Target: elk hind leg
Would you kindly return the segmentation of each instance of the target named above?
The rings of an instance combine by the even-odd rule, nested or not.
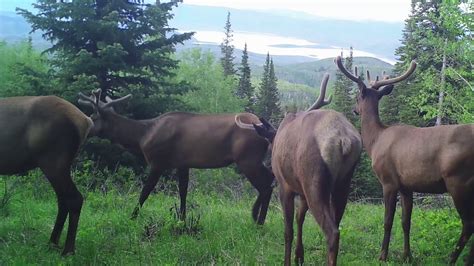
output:
[[[339,240],[340,234],[334,218],[334,214],[331,210],[330,199],[330,193],[331,189],[327,189],[330,187],[328,180],[330,177],[327,175],[320,175],[313,178],[312,184],[305,189],[305,193],[308,205],[311,212],[325,235],[327,241],[328,249],[327,261],[328,265],[336,265],[339,246]]]
[[[46,158],[39,164],[41,169],[45,174],[52,185],[57,197],[58,205],[58,213],[53,230],[51,235],[50,240],[53,245],[58,245],[59,240],[67,215],[69,215],[69,223],[65,246],[61,254],[66,255],[74,253],[75,247],[75,242],[80,214],[83,202],[83,197],[73,182],[70,173],[70,160],[63,159],[57,162],[53,160],[47,160]]]
[[[446,181],[446,186],[453,199],[456,208],[461,218],[462,222],[462,231],[456,246],[450,257],[450,264],[454,265],[469,239],[474,232],[474,205],[471,203],[474,202],[474,191],[458,181],[460,179],[451,178]],[[474,261],[473,252],[474,244],[472,244],[469,256],[466,265],[471,265]]]
[[[304,262],[304,249],[302,240],[303,226],[303,225],[308,207],[306,200],[304,196],[300,195],[300,205],[298,209],[296,218],[297,224],[297,236],[295,254],[295,263],[298,265],[302,265]]]
[[[285,265],[291,265],[291,253],[292,243],[294,235],[293,229],[294,209],[294,199],[295,195],[293,192],[286,190],[281,184],[280,189],[280,201],[281,201],[284,218],[285,228],[284,234],[285,242]]]

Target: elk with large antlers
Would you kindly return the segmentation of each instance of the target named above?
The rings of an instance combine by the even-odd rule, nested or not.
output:
[[[474,230],[474,167],[474,125],[447,125],[424,128],[402,125],[387,126],[383,125],[379,118],[378,105],[380,99],[391,92],[395,83],[405,80],[413,73],[417,65],[413,60],[408,70],[400,76],[395,78],[371,81],[369,72],[367,76],[370,82],[370,87],[366,86],[357,74],[353,75],[344,68],[341,57],[337,57],[336,62],[339,69],[350,79],[358,84],[359,91],[357,99],[356,110],[361,115],[362,135],[364,146],[372,160],[372,166],[383,188],[385,210],[384,235],[380,260],[386,261],[391,231],[396,206],[397,192],[401,193],[402,219],[402,225],[404,233],[404,258],[411,258],[409,239],[410,224],[413,202],[413,192],[432,193],[443,193],[448,192],[452,197],[456,208],[462,220],[462,232],[455,249],[451,256],[450,264],[454,264]],[[474,261],[474,245],[472,245],[467,265],[472,265]]]
[[[131,95],[113,100],[106,96],[107,103],[100,101],[100,96],[97,90],[91,97],[80,93],[79,103],[93,107],[95,112],[92,116],[94,123],[94,133],[98,136],[119,144],[133,153],[143,155],[150,167],[150,174],[142,190],[138,204],[131,217],[136,217],[140,208],[156,185],[163,171],[167,169],[177,169],[181,219],[185,219],[186,207],[186,200],[190,168],[219,168],[235,163],[239,169],[257,190],[259,194],[252,209],[252,217],[259,225],[264,223],[272,191],[273,174],[262,163],[268,147],[268,142],[257,134],[251,123],[259,123],[258,117],[249,113],[216,115],[208,115],[180,112],[170,112],[149,120],[132,120],[115,113],[113,106],[128,99]]]
[[[325,93],[329,75],[326,75],[323,80],[318,100],[306,112],[291,113],[287,114],[281,123],[276,134],[268,131],[270,127],[266,121],[262,119],[263,125],[255,125],[257,132],[271,141],[274,135],[272,150],[272,168],[280,187],[280,198],[284,214],[285,228],[285,265],[291,265],[291,252],[293,236],[294,200],[296,194],[300,196],[300,206],[297,213],[297,241],[295,253],[295,260],[297,264],[303,263],[304,257],[302,238],[302,228],[306,212],[309,209],[321,227],[326,237],[328,246],[328,255],[327,260],[329,265],[336,265],[340,237],[338,228],[344,212],[349,192],[350,182],[356,165],[359,159],[362,147],[360,135],[351,123],[341,114],[332,110],[316,110],[330,103],[330,99],[324,100]]]
[[[60,98],[53,96],[41,96],[37,97],[14,97],[0,99],[0,124],[2,129],[0,133],[0,174],[18,174],[39,167],[51,184],[57,196],[58,212],[56,220],[50,239],[53,245],[57,246],[66,219],[69,214],[69,223],[67,237],[62,254],[67,255],[73,253],[75,248],[75,240],[83,198],[73,182],[70,174],[71,166],[80,146],[84,142],[93,123],[88,117],[72,104]]]

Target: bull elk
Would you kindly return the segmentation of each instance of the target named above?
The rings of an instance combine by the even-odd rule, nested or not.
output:
[[[379,100],[392,91],[395,83],[405,80],[415,71],[416,64],[413,60],[407,72],[398,77],[372,81],[368,72],[369,88],[365,85],[361,78],[348,72],[342,64],[341,57],[336,57],[336,64],[345,76],[357,83],[359,90],[357,98],[356,110],[361,116],[362,137],[364,146],[372,160],[372,167],[383,187],[383,192],[385,208],[384,233],[380,260],[385,261],[387,256],[398,191],[401,195],[402,219],[402,225],[404,233],[404,259],[411,258],[409,238],[410,224],[413,202],[413,192],[430,193],[450,193],[462,221],[462,232],[455,249],[450,258],[450,263],[454,264],[474,230],[474,167],[474,125],[445,125],[433,127],[422,128],[406,125],[385,126],[380,120],[378,108]],[[474,261],[474,245],[472,245],[468,259],[467,265],[472,265]]]
[[[190,168],[219,168],[235,163],[239,169],[257,190],[259,194],[253,206],[252,217],[259,225],[264,223],[272,191],[273,174],[262,163],[268,147],[268,142],[256,133],[251,123],[259,122],[258,117],[249,113],[235,114],[208,115],[180,112],[169,112],[150,120],[132,120],[118,114],[113,110],[113,106],[128,99],[131,95],[113,100],[106,96],[106,102],[99,101],[100,95],[96,90],[90,97],[80,93],[79,103],[91,106],[95,112],[92,116],[94,123],[94,131],[99,137],[107,139],[122,146],[133,153],[143,155],[150,167],[150,173],[141,192],[138,204],[131,217],[136,217],[141,207],[157,183],[163,171],[167,169],[177,169],[179,196],[180,194],[180,215],[183,220],[186,214],[186,200]]]
[[[329,75],[326,75],[322,81],[319,99],[306,112],[291,113],[287,114],[281,123],[276,134],[269,131],[272,127],[262,118],[263,126],[254,125],[257,132],[271,141],[274,134],[272,150],[272,168],[280,187],[280,198],[284,215],[285,227],[285,265],[291,265],[291,252],[293,237],[294,199],[296,195],[300,195],[300,206],[297,213],[297,241],[295,253],[295,264],[302,264],[304,260],[304,253],[302,239],[302,228],[306,212],[309,209],[322,229],[327,239],[328,251],[327,261],[329,265],[336,265],[339,246],[339,231],[338,227],[343,215],[347,201],[351,179],[356,165],[359,159],[362,147],[360,135],[351,123],[341,114],[332,110],[316,110],[330,103],[330,99],[324,100]]]
[[[41,96],[37,97],[14,97],[0,99],[0,124],[2,129],[0,133],[0,174],[17,174],[39,167],[51,184],[57,196],[58,212],[50,240],[53,245],[57,246],[66,219],[69,214],[69,225],[65,244],[62,254],[67,255],[73,253],[75,248],[75,240],[83,198],[73,182],[70,174],[71,166],[80,146],[86,138],[93,124],[91,120],[72,104],[60,98],[53,96]]]

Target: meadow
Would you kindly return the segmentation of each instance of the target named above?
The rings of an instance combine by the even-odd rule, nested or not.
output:
[[[85,198],[76,241],[76,254],[65,258],[60,256],[60,248],[51,247],[48,242],[56,213],[56,199],[51,187],[39,172],[19,177],[4,177],[0,185],[2,204],[0,210],[0,265],[22,265],[29,264],[52,265],[181,265],[208,264],[281,265],[284,257],[283,219],[277,193],[273,196],[265,226],[254,225],[250,212],[255,195],[247,181],[233,175],[227,178],[222,177],[230,172],[216,170],[194,172],[188,196],[188,216],[185,224],[177,219],[176,208],[179,201],[174,185],[163,186],[147,200],[137,220],[131,220],[130,216],[139,194],[139,186],[131,182],[121,186],[104,182],[95,189],[88,189],[81,181],[81,174],[76,173],[76,179]],[[411,242],[414,259],[410,263],[402,261],[403,241],[399,207],[394,222],[388,262],[381,265],[446,265],[461,229],[458,215],[448,200],[444,200],[441,206],[431,199],[415,203],[412,221]],[[338,261],[339,265],[380,265],[378,258],[383,231],[383,207],[379,201],[363,199],[349,203],[340,227],[341,239]],[[305,262],[310,265],[325,265],[325,239],[311,215],[307,214],[304,231]],[[465,249],[457,263],[461,265],[469,249]],[[64,230],[61,245],[66,235]]]

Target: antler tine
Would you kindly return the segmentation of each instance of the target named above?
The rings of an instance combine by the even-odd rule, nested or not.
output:
[[[104,104],[102,108],[105,109],[109,107],[111,107],[124,101],[127,100],[133,96],[130,94],[129,94],[125,96],[114,100],[109,101],[105,104]]]
[[[342,59],[339,55],[337,58],[336,56],[336,64],[340,71],[347,77],[358,84],[363,84],[363,81],[359,78],[361,77],[355,76],[346,70],[342,63]]]
[[[410,66],[405,73],[397,77],[393,78],[383,79],[374,83],[372,86],[372,88],[377,90],[380,87],[392,84],[402,81],[408,78],[415,70],[417,65],[415,61],[413,60],[410,65]]]
[[[78,95],[79,96],[78,103],[84,105],[90,106],[95,109],[96,107],[94,99],[92,99],[92,97],[87,96],[81,92],[79,92]]]
[[[329,78],[329,74],[326,73],[323,78],[320,88],[320,94],[318,98],[314,104],[309,108],[305,111],[309,111],[318,109],[326,105],[330,104],[332,99],[332,95],[326,100],[324,99]]]

